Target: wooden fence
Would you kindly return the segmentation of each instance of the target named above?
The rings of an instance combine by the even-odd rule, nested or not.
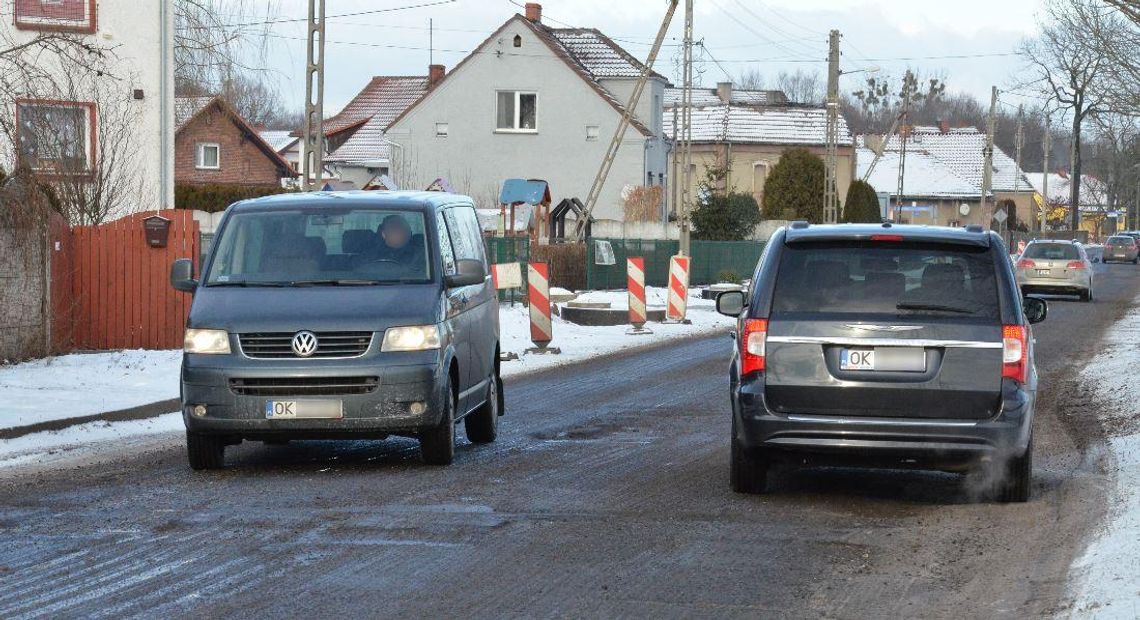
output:
[[[178,258],[190,258],[199,263],[199,230],[190,210],[164,210],[156,214],[171,220],[166,248],[148,246],[143,220],[157,213],[151,212],[137,214],[97,226],[83,226],[53,230],[52,277],[53,342],[55,350],[181,349],[185,324],[192,296],[172,290],[168,278],[171,263]]]

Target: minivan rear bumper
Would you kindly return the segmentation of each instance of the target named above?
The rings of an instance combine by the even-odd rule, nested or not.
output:
[[[1010,380],[1003,380],[1002,406],[997,414],[987,419],[940,419],[883,417],[802,415],[771,411],[765,402],[763,374],[749,379],[734,391],[732,400],[738,431],[737,439],[745,448],[766,450],[773,456],[791,455],[798,458],[816,456],[823,460],[882,460],[937,469],[960,469],[978,462],[1021,453],[1028,447],[1033,409],[1033,394]]]
[[[409,355],[408,365],[379,364],[374,358],[304,365],[249,363],[240,359],[212,360],[207,356],[187,356],[182,367],[182,413],[188,431],[232,436],[236,438],[326,438],[381,437],[391,434],[412,434],[437,425],[442,411],[445,365],[431,358],[440,357],[437,351]],[[364,393],[300,393],[265,393],[255,388],[251,390],[235,386],[234,381],[246,382],[303,380],[309,382],[306,389],[325,381],[331,384],[346,383],[348,379],[375,378],[375,388]],[[265,411],[268,400],[329,400],[341,402],[343,417],[336,419],[267,419]],[[415,402],[424,404],[422,412],[412,413]],[[198,405],[205,406],[205,416],[194,413]]]

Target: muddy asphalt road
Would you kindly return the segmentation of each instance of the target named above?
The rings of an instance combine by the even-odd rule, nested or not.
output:
[[[735,495],[728,490],[727,334],[508,382],[508,411],[500,441],[485,448],[462,443],[456,465],[442,470],[420,464],[415,441],[295,443],[281,448],[250,444],[230,449],[226,471],[194,474],[186,466],[179,436],[167,436],[96,460],[0,473],[0,617],[238,616],[469,617],[695,617],[1023,617],[1066,613],[1068,566],[1105,510],[1105,480],[1094,393],[1074,378],[1108,326],[1129,307],[1140,286],[1140,269],[1131,265],[1096,266],[1101,276],[1096,304],[1054,300],[1049,321],[1037,328],[1038,362],[1045,385],[1037,415],[1034,498],[1026,505],[998,505],[977,497],[971,478],[939,473],[828,468],[777,472],[774,492],[757,498]]]

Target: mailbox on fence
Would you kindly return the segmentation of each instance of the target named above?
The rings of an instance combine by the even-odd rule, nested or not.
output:
[[[163,248],[167,247],[171,222],[171,220],[161,216],[156,215],[145,218],[143,221],[147,245],[152,248]]]

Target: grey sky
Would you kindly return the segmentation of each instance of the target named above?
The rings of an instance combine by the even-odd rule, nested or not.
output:
[[[754,67],[768,75],[799,68],[825,72],[827,30],[837,27],[843,34],[843,68],[850,71],[875,65],[882,75],[900,75],[908,66],[945,74],[950,90],[968,91],[988,100],[990,85],[1010,85],[1022,63],[1012,53],[1018,41],[1036,30],[1036,16],[1043,8],[1041,0],[725,0],[696,0],[695,32],[720,65],[707,60],[700,66],[700,78],[707,86]],[[328,20],[326,114],[339,110],[373,75],[424,75],[429,61],[428,19],[434,19],[434,60],[452,68],[512,14],[523,10],[510,0],[447,0],[434,6]],[[643,60],[666,8],[666,0],[546,0],[543,4],[547,23],[600,28]],[[303,105],[304,23],[274,23],[271,62],[287,104],[298,108]],[[329,16],[429,3],[441,0],[326,0]],[[666,75],[673,75],[676,49],[683,28],[679,14],[657,68]],[[307,0],[279,0],[283,17],[305,17]],[[844,77],[842,90],[853,91],[866,76],[858,73]],[[903,60],[912,57],[974,56],[973,57]]]

